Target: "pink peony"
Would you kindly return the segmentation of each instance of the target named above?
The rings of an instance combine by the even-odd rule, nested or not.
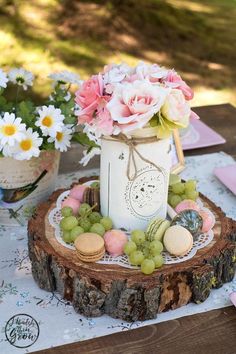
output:
[[[168,87],[179,89],[183,92],[184,95],[186,100],[190,100],[193,98],[194,94],[192,90],[182,79],[177,73],[175,70],[169,70],[166,77],[164,78],[163,78],[162,82]]]
[[[107,104],[107,108],[111,115],[112,120],[114,121],[115,125],[119,127],[122,132],[128,132],[135,129],[144,127],[153,116],[153,115],[159,111],[164,102],[169,90],[159,86],[153,85],[147,81],[136,81],[129,83],[117,84],[111,99]]]

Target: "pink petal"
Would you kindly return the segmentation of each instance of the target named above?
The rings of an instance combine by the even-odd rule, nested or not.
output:
[[[190,117],[190,119],[195,119],[199,120],[200,118],[195,112],[191,110]]]
[[[234,292],[229,295],[231,301],[236,308],[236,292]]]

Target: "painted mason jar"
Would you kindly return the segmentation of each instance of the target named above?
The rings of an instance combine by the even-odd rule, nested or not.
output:
[[[54,191],[58,172],[60,157],[60,152],[56,151],[42,151],[39,157],[34,157],[29,160],[18,161],[10,157],[0,157],[0,225],[24,225],[31,216],[36,205],[46,199]]]
[[[148,222],[155,217],[166,218],[167,208],[168,187],[171,164],[170,139],[164,139],[158,140],[155,135],[155,129],[151,128],[144,128],[134,132],[130,138],[125,136],[111,137],[106,137],[102,138],[101,153],[100,192],[101,210],[102,214],[111,217],[115,228],[123,228],[127,230],[140,229],[146,229]]]

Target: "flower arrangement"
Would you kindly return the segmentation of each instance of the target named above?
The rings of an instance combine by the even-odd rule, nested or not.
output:
[[[75,113],[76,107],[74,101],[74,94],[70,91],[71,85],[78,85],[82,84],[78,75],[65,71],[48,75],[53,82],[53,90],[51,94],[44,104],[39,106],[29,99],[20,99],[22,96],[22,91],[26,91],[31,85],[33,87],[34,75],[30,72],[21,68],[17,69],[15,68],[6,73],[0,68],[0,155],[6,157],[12,157],[18,160],[28,160],[34,157],[38,157],[42,150],[53,150],[66,151],[70,146],[72,140],[76,141],[89,148],[97,146],[94,142],[90,142],[86,134],[75,129],[77,120]],[[14,101],[7,100],[8,94],[7,90],[12,83],[16,88],[16,96]]]
[[[103,135],[131,134],[134,130],[146,127],[152,127],[156,129],[156,134],[158,138],[167,138],[175,128],[185,128],[189,123],[189,118],[197,115],[191,111],[189,102],[193,97],[193,92],[189,86],[185,83],[175,70],[170,70],[155,64],[148,64],[141,62],[135,67],[131,67],[124,63],[117,65],[113,64],[105,66],[101,73],[94,75],[84,82],[80,88],[76,93],[76,102],[81,109],[77,112],[78,118],[78,123],[83,125],[85,133],[92,139],[99,143],[99,138]]]

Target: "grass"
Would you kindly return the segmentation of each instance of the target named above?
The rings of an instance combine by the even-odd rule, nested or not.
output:
[[[50,84],[45,78],[50,72],[65,69],[76,71],[84,78],[98,71],[108,62],[119,62],[124,60],[131,64],[135,64],[140,60],[159,63],[176,69],[195,90],[194,105],[213,104],[228,102],[236,105],[236,98],[234,94],[236,87],[236,52],[234,46],[236,35],[235,19],[236,15],[236,0],[202,0],[198,1],[190,0],[115,0],[111,1],[105,0],[96,1],[80,0],[0,0],[0,47],[1,51],[0,62],[0,67],[7,69],[13,66],[22,66],[34,72],[39,80],[32,94],[36,96],[39,100],[47,95],[50,89]]]

